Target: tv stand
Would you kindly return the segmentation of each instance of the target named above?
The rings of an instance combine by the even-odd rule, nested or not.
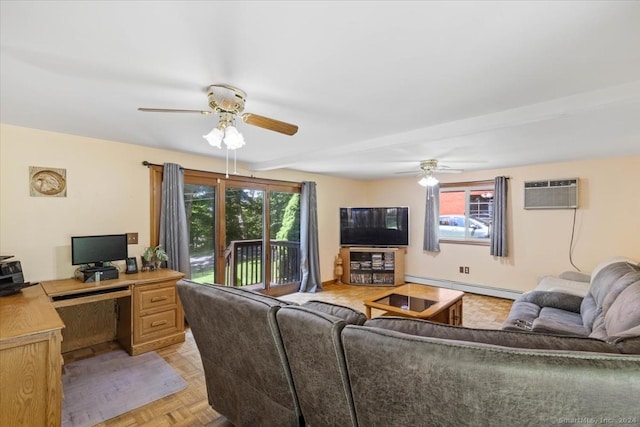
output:
[[[352,285],[383,286],[395,286],[404,284],[404,264],[405,248],[363,247],[342,247],[340,250],[340,256],[343,261],[343,271],[342,282]]]

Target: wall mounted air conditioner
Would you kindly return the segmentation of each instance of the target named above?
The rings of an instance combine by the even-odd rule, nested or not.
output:
[[[528,181],[524,183],[524,209],[576,209],[578,206],[578,178],[570,179],[545,180],[535,181]]]

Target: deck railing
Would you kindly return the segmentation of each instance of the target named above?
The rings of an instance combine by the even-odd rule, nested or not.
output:
[[[225,284],[233,286],[244,286],[262,283],[262,249],[263,239],[231,241],[225,252]],[[275,285],[299,282],[301,277],[300,266],[300,242],[280,241],[271,240],[270,244],[271,274],[271,284]]]

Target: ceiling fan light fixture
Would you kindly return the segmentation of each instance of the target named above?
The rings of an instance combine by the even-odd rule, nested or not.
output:
[[[418,184],[424,187],[432,187],[439,183],[439,182],[435,177],[430,174],[423,176],[418,182]]]
[[[244,138],[240,132],[233,126],[226,126],[225,133],[223,141],[229,150],[235,150],[240,148],[244,146],[245,142]]]
[[[218,148],[221,149],[221,144],[223,140],[225,133],[225,132],[218,127],[215,127],[209,134],[205,135],[203,135],[203,138],[207,140],[207,141],[210,145]]]

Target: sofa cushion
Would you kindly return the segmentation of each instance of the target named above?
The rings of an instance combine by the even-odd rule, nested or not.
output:
[[[602,269],[613,263],[618,263],[622,262],[627,263],[638,266],[638,262],[634,260],[627,257],[619,256],[615,256],[601,262],[592,270],[591,275],[591,280],[592,282]]]
[[[563,319],[558,316],[549,316],[547,315],[534,320],[532,325],[531,332],[560,335],[570,335],[583,337],[587,337],[590,331],[580,324],[577,323],[580,318],[578,314],[566,313],[576,315],[577,319],[566,321],[569,317]]]
[[[342,319],[348,324],[353,324],[360,325],[364,324],[367,319],[364,313],[349,307],[322,301],[311,300],[300,305],[303,307],[318,311]]]
[[[558,292],[531,291],[522,295],[517,301],[522,301],[532,303],[540,307],[550,307],[570,312],[579,313],[583,298],[575,295]]]
[[[379,317],[366,322],[364,326],[368,326],[400,332],[412,335],[445,339],[489,344],[508,347],[536,349],[582,351],[609,353],[620,353],[616,346],[596,339],[568,336],[560,336],[540,334],[533,334],[525,332],[500,330],[478,329],[440,324],[424,320],[393,317]]]
[[[284,348],[279,334],[274,326],[276,312],[288,303],[243,289],[216,285],[205,285],[181,279],[177,284],[177,290],[201,358],[204,371],[209,403],[212,407],[235,425],[265,425],[298,427],[301,415],[290,372],[284,359]]]
[[[608,335],[613,336],[640,325],[640,281],[636,281],[621,292],[618,297],[611,306],[605,315],[605,325]]]
[[[584,328],[580,314],[552,307],[542,307],[538,318],[547,321],[552,322],[561,323],[582,328]]]
[[[580,320],[579,326],[581,326],[581,318],[579,314],[580,304],[583,299],[579,296],[557,292],[535,291],[531,291],[524,294],[514,302],[508,316],[503,325],[503,330],[522,331],[531,331],[541,315],[541,310],[546,308],[553,309],[566,313],[569,315],[574,314],[573,318]],[[545,321],[543,322],[538,322],[538,329],[534,332],[551,333],[556,333],[551,329],[552,323]],[[559,333],[566,334],[571,333],[563,328]],[[580,330],[579,335],[588,335],[588,330],[587,332]],[[551,313],[548,309],[546,313]]]
[[[640,269],[633,267],[633,269],[616,280],[611,287],[604,300],[602,306],[603,312],[606,313],[613,304],[620,294],[629,286],[635,283],[640,281]]]
[[[616,281],[621,277],[628,273],[637,271],[637,266],[624,261],[622,262],[615,262],[602,267],[592,278],[591,286],[581,305],[580,309],[583,325],[590,331],[592,330],[596,317],[602,313],[604,301],[607,295]]]
[[[356,420],[340,335],[346,323],[343,319],[316,309],[320,307],[326,309],[330,304],[311,304],[314,308],[303,306],[284,307],[277,312],[276,317],[278,328],[280,332],[306,426],[356,426]],[[342,315],[348,310],[341,311]]]
[[[532,328],[532,332],[566,335],[589,336],[592,330],[583,324],[583,318],[581,314],[552,307],[542,307],[538,318],[533,321]]]
[[[617,279],[611,287],[603,302],[602,309],[596,318],[593,325],[590,337],[602,339],[606,338],[609,334],[606,328],[605,321],[605,317],[611,306],[625,289],[632,284],[640,281],[640,271],[634,271],[628,273]]]

